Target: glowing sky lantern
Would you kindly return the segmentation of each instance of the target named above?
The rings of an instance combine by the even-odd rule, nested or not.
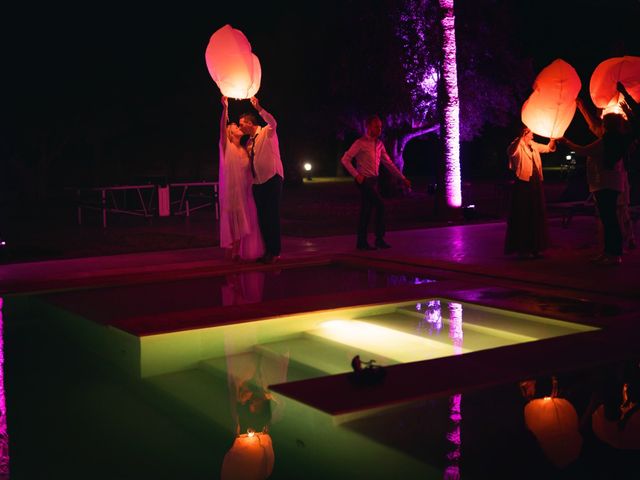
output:
[[[256,95],[260,87],[261,77],[261,68],[260,63],[256,55],[252,53],[250,43],[242,32],[233,28],[229,25],[225,25],[214,33],[211,37],[205,53],[205,58],[208,70],[211,76],[223,95],[237,99],[245,99]]]
[[[576,104],[575,100],[581,88],[581,83],[578,75],[574,68],[562,59],[557,59],[542,70],[536,78],[533,87],[534,91],[522,107],[521,117],[524,124],[536,134],[548,138],[557,138],[562,137],[572,120],[576,109]]]
[[[622,82],[627,90],[636,101],[640,100],[640,57],[634,56],[624,56],[611,58],[600,63],[593,72],[590,82],[590,94],[593,102],[596,107],[603,109],[603,114],[611,112],[618,113],[622,111],[618,104],[623,100],[622,96],[617,90],[616,85],[618,81]]]

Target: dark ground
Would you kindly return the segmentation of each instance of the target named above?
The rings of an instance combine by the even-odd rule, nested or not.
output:
[[[76,209],[71,199],[58,199],[30,209],[5,213],[1,234],[7,244],[1,252],[0,263],[11,263],[40,260],[81,257],[214,246],[218,244],[218,232],[213,208],[202,209],[192,213],[190,217],[179,216],[142,218],[122,215],[108,214],[108,228],[102,228],[99,211],[85,211],[82,225],[77,224]],[[354,232],[357,219],[359,203],[358,194],[352,180],[317,178],[299,185],[286,185],[283,193],[282,216],[282,233],[289,236],[310,237],[350,234]],[[435,195],[428,193],[428,179],[414,179],[414,188],[410,194],[386,199],[387,230],[401,230],[441,226],[453,222],[437,218],[441,209],[435,202]],[[505,183],[486,180],[463,184],[464,205],[475,204],[475,210],[470,218],[461,218],[453,223],[488,222],[504,220],[508,203],[508,188]],[[545,180],[547,202],[558,202],[567,188],[565,180]]]

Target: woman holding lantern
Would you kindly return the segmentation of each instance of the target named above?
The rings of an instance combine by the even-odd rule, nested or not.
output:
[[[251,190],[252,184],[252,177],[249,164],[249,156],[246,150],[240,143],[243,133],[236,123],[228,123],[228,97],[222,96],[223,109],[220,124],[219,159],[220,246],[226,250],[226,256],[235,261],[242,259],[253,260],[260,257],[264,251],[264,246],[258,225],[256,208]]]
[[[525,126],[519,135],[510,145],[507,150],[509,161],[509,168],[516,176],[513,187],[510,212],[508,218],[504,250],[506,254],[516,253],[522,258],[539,258],[541,253],[548,245],[548,230],[546,218],[543,185],[542,163],[540,154],[555,151],[556,146],[554,138],[546,145],[533,141],[533,132]]]
[[[625,172],[623,162],[623,158],[627,152],[630,142],[630,137],[627,132],[626,121],[622,115],[614,113],[607,113],[602,119],[603,135],[589,145],[584,146],[578,145],[564,138],[558,140],[577,153],[587,157],[587,178],[589,189],[594,195],[603,229],[604,243],[604,252],[593,260],[602,265],[618,265],[622,263],[622,250],[623,240],[621,228],[617,213],[617,204],[619,195],[624,189]]]

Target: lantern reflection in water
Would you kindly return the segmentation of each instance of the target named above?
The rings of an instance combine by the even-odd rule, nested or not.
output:
[[[626,383],[622,385],[622,393],[619,406],[601,404],[592,415],[592,428],[597,437],[602,441],[617,449],[626,450],[640,450],[640,400],[638,397],[637,387]],[[630,389],[633,393],[629,394]]]
[[[222,480],[263,480],[269,477],[273,471],[274,463],[274,454],[272,442],[270,435],[266,432],[256,433],[253,430],[249,429],[246,434],[242,434],[236,437],[231,448],[226,454],[223,461],[221,476]]]
[[[526,405],[524,411],[525,423],[527,427],[535,436],[545,455],[555,466],[564,467],[576,460],[580,453],[583,441],[578,429],[578,418],[575,408],[568,400],[557,397],[557,381],[554,376],[551,396],[532,400]]]

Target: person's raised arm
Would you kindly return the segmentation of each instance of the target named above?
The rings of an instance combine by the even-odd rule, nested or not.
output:
[[[275,132],[277,127],[277,123],[274,117],[261,106],[258,99],[254,96],[255,97],[251,97],[250,101],[252,105],[257,111],[260,116],[265,120],[269,127],[271,127],[269,134],[271,134],[271,132]]]
[[[565,145],[573,151],[582,156],[591,156],[598,153],[602,152],[602,138],[600,138],[588,145],[582,146],[575,143],[563,137],[558,139],[557,138],[558,143]]]
[[[550,140],[547,145],[534,142],[533,142],[536,146],[537,149],[539,153],[545,153],[554,152],[556,149],[556,139],[550,139]]]
[[[601,119],[596,116],[592,111],[588,109],[581,98],[577,96],[576,102],[578,109],[581,113],[587,124],[591,132],[598,137],[602,136],[603,132],[603,128],[602,124]]]
[[[626,104],[636,117],[640,116],[640,106],[630,94],[622,83],[622,82],[618,81],[616,85],[617,90],[622,94]]]
[[[228,113],[228,99],[226,96],[222,96],[221,100],[223,107],[220,122],[220,133],[219,148],[221,153],[224,153],[226,148],[227,133]]]

